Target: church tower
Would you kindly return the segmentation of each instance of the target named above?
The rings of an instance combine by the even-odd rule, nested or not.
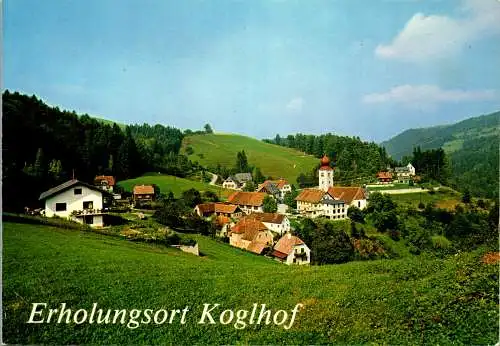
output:
[[[332,167],[330,167],[330,159],[325,155],[321,158],[320,163],[321,161],[321,166],[319,169],[319,188],[324,191],[328,191],[329,187],[333,187],[333,177],[334,171]]]

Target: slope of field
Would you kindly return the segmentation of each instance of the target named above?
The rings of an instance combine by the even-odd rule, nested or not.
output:
[[[260,167],[264,175],[276,178],[282,177],[286,179],[291,183],[295,184],[297,176],[301,173],[310,172],[314,166],[318,163],[318,159],[300,152],[296,150],[266,143],[253,138],[234,134],[208,134],[204,135],[195,135],[184,138],[181,151],[185,153],[188,146],[195,151],[188,157],[193,161],[197,161],[204,165],[213,167],[220,163],[223,166],[230,168],[235,166],[237,153],[239,151],[244,150],[250,164]]]
[[[500,111],[490,114],[468,119],[452,125],[407,130],[386,142],[381,143],[394,158],[399,159],[403,156],[412,154],[413,147],[419,146],[423,149],[433,149],[442,147],[447,154],[450,163],[452,176],[449,182],[453,187],[461,191],[470,190],[475,196],[491,198],[498,198],[499,153],[498,149],[499,145],[500,130],[499,126],[500,118]]]
[[[122,187],[125,190],[131,192],[133,189],[134,185],[149,184],[156,184],[160,189],[160,193],[168,193],[170,190],[176,197],[180,197],[183,191],[193,188],[201,192],[206,191],[211,191],[216,193],[222,198],[227,197],[231,192],[231,191],[206,183],[173,176],[154,173],[148,173],[140,177],[126,180],[118,182],[118,185]]]
[[[486,249],[479,249],[472,253],[462,253],[445,259],[414,257],[397,260],[384,260],[315,267],[290,267],[239,250],[204,237],[197,237],[204,257],[198,257],[163,247],[134,243],[90,233],[58,229],[45,226],[3,223],[3,342],[13,344],[282,344],[352,344],[365,343],[388,344],[494,344],[498,339],[497,266],[482,264],[480,260]],[[28,324],[33,302],[47,303],[47,308],[59,308],[63,301],[71,310],[86,309],[90,311],[93,303],[104,309],[189,309],[185,325],[177,319],[171,324],[140,324],[135,330],[117,324],[61,323]],[[247,323],[244,329],[236,329],[233,322],[226,325],[220,324],[218,316],[224,309],[251,310],[253,303],[265,304],[274,311],[281,309],[290,311],[297,303],[305,304],[290,331],[274,324],[249,325],[249,315],[243,321]],[[204,304],[221,304],[221,308],[213,310],[216,324],[198,324]]]
[[[461,150],[465,141],[469,141],[480,138],[487,137],[493,139],[499,136],[499,130],[500,112],[495,112],[490,114],[471,118],[465,120],[454,124],[424,128],[412,129],[407,130],[387,141],[382,142],[380,145],[386,148],[387,152],[394,158],[399,160],[406,155],[411,155],[414,147],[419,146],[424,150],[429,149],[436,149],[441,147],[448,153],[455,152]]]

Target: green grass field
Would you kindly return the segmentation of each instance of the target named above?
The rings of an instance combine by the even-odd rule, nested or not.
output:
[[[435,192],[433,195],[428,192],[419,192],[403,194],[392,194],[390,195],[393,200],[398,203],[409,206],[418,207],[419,203],[421,202],[425,204],[433,203],[437,207],[451,210],[455,209],[455,206],[460,203],[460,194],[450,189],[446,189],[444,190]]]
[[[409,186],[409,184],[397,183],[395,183],[391,186],[384,185],[376,186],[369,186],[367,189],[370,191],[378,191],[389,190],[408,189],[412,189],[412,188],[416,189],[420,189],[420,187],[416,186]]]
[[[184,138],[181,151],[185,153],[186,147],[190,146],[194,150],[193,154],[189,155],[190,160],[198,162],[206,166],[216,166],[219,162],[222,166],[229,167],[234,167],[236,160],[236,156],[238,151],[244,150],[250,164],[260,167],[264,175],[276,178],[282,177],[286,179],[291,183],[296,184],[296,178],[301,173],[309,173],[318,162],[318,159],[300,152],[296,150],[271,144],[266,143],[253,138],[234,134],[211,134],[209,135],[195,135]]]
[[[127,191],[132,191],[134,185],[147,184],[156,184],[160,189],[160,193],[166,193],[171,190],[176,197],[181,196],[182,192],[194,187],[195,189],[201,192],[206,191],[212,191],[219,195],[222,199],[226,197],[231,193],[231,191],[199,181],[197,181],[186,179],[168,175],[164,175],[153,173],[149,173],[139,177],[118,182],[118,185]]]
[[[493,344],[498,340],[498,266],[481,264],[480,258],[486,250],[482,249],[444,259],[421,257],[349,263],[340,265],[299,267],[290,267],[250,254],[201,236],[197,237],[203,257],[197,257],[164,247],[135,243],[86,232],[65,230],[45,226],[3,223],[3,342],[13,344],[292,344],[352,344],[356,343],[393,344]],[[31,310],[31,304],[36,302],[48,303],[48,308],[59,308],[63,302],[74,311],[83,308],[90,310],[93,303],[104,309],[182,309],[189,306],[186,324],[141,325],[135,330],[119,324],[100,325],[92,324],[27,324]],[[233,324],[197,325],[203,303],[219,303],[225,309],[250,309],[253,303],[266,304],[271,308],[291,310],[298,302],[305,305],[290,331],[273,325],[248,326],[241,330],[234,329]]]

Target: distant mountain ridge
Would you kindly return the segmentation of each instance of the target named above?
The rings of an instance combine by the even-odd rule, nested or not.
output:
[[[422,150],[429,149],[443,148],[447,153],[451,153],[461,149],[465,140],[482,137],[494,136],[498,137],[499,134],[498,127],[500,120],[500,110],[493,113],[470,118],[450,125],[440,125],[431,127],[406,130],[386,141],[380,143],[394,159],[399,160],[406,155],[411,155],[414,147],[420,146]]]

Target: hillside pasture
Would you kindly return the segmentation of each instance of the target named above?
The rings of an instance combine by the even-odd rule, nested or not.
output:
[[[186,154],[186,148],[191,147],[194,152],[188,156],[190,160],[196,161],[205,166],[214,167],[218,164],[224,167],[230,168],[235,167],[237,152],[244,150],[250,164],[259,167],[265,176],[271,176],[275,178],[286,178],[291,184],[296,184],[296,179],[300,173],[309,173],[318,162],[318,159],[310,155],[305,154],[296,150],[263,142],[253,138],[234,134],[205,134],[185,137],[182,144],[181,152]]]
[[[92,233],[34,225],[4,223],[3,236],[3,342],[11,344],[276,344],[356,344],[363,343],[386,344],[493,344],[498,340],[497,265],[481,264],[481,257],[489,250],[480,248],[471,253],[463,253],[443,259],[419,256],[406,257],[401,259],[354,262],[338,265],[297,267],[282,265],[270,259],[257,256],[201,236],[197,237],[203,257],[198,257],[165,247],[130,242]],[[191,309],[184,324],[140,324],[136,330],[121,324],[57,323],[27,324],[34,301],[48,303],[47,308],[59,308],[63,302],[71,309],[91,309],[93,302],[103,309]],[[223,309],[250,310],[253,303],[264,304],[273,309],[291,310],[298,302],[304,305],[290,331],[274,325],[249,325],[238,331],[233,324],[221,325],[215,313],[216,324],[198,324],[204,303],[221,305]]]
[[[416,192],[401,194],[390,194],[391,198],[396,202],[407,206],[411,206],[417,208],[420,202],[427,204],[431,203],[435,205],[435,207],[451,210],[454,210],[456,205],[460,203],[460,194],[454,190],[446,188],[446,189],[441,188],[432,194],[427,191],[423,192]]]
[[[217,194],[222,199],[226,198],[232,191],[223,188],[199,181],[191,180],[183,178],[167,175],[155,173],[148,173],[140,177],[126,180],[118,182],[118,185],[130,193],[135,185],[148,184],[156,184],[160,189],[160,193],[167,193],[171,191],[175,197],[180,197],[183,191],[193,188],[202,192],[207,191],[211,191]]]

